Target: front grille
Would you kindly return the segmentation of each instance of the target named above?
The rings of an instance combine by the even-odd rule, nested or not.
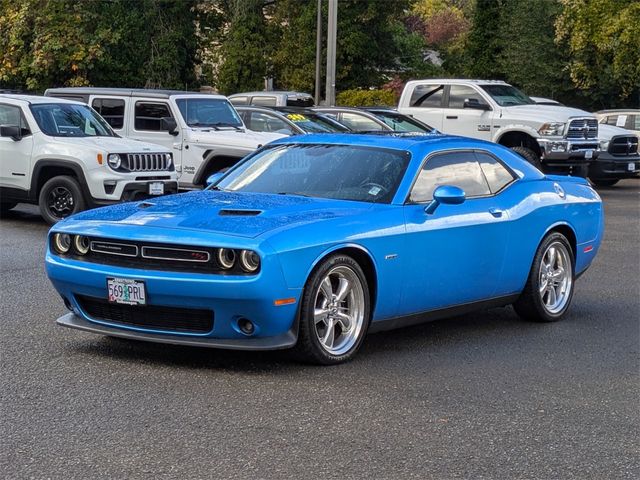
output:
[[[171,170],[171,165],[168,161],[165,154],[157,153],[130,154],[132,153],[126,155],[127,167],[129,171],[135,172],[158,171],[164,171]]]
[[[92,319],[116,324],[146,328],[150,329],[191,333],[208,333],[213,329],[214,317],[213,311],[205,309],[182,308],[152,305],[140,306],[123,305],[110,303],[105,299],[87,296],[76,295],[76,299],[82,310]]]
[[[598,124],[595,118],[587,118],[583,119],[575,119],[570,122],[566,137],[568,139],[593,139],[597,138],[598,130]]]
[[[621,136],[615,137],[610,141],[608,151],[611,155],[618,156],[636,156],[638,153],[638,137],[631,135],[629,136]]]

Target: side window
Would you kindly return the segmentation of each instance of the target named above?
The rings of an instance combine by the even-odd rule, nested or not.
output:
[[[444,85],[416,85],[411,97],[410,102],[410,107],[418,107],[441,108],[442,104]]]
[[[610,116],[606,117],[606,124],[615,126],[617,121],[618,116],[616,115],[614,116]]]
[[[95,98],[92,103],[92,108],[98,112],[109,124],[113,129],[118,130],[123,128],[124,124],[125,101],[120,99],[100,98]]]
[[[633,122],[630,121],[630,127],[628,127],[632,130],[640,130],[640,115],[633,115],[629,117],[633,117]]]
[[[261,106],[275,106],[277,105],[277,101],[276,97],[270,96],[257,96],[252,98],[251,103],[252,105]]]
[[[134,124],[136,130],[157,131],[162,131],[162,117],[172,117],[171,113],[167,105],[163,103],[155,103],[137,102],[135,105],[135,120]]]
[[[241,96],[237,97],[229,98],[229,101],[234,105],[248,105],[248,97],[244,96]]]
[[[382,126],[376,122],[364,116],[355,113],[347,112],[343,112],[339,121],[354,131],[379,131],[384,130]]]
[[[486,101],[482,97],[476,90],[471,87],[459,85],[451,85],[449,93],[449,103],[448,108],[463,108],[465,99],[475,99],[481,104],[486,104]]]
[[[266,132],[278,132],[285,131],[290,134],[293,132],[287,123],[277,117],[259,112],[251,112],[250,119],[248,123],[248,128],[255,131]]]
[[[467,198],[489,195],[491,191],[473,152],[468,151],[438,154],[428,159],[419,174],[410,195],[410,202],[420,203],[433,200],[433,191],[440,185],[452,185],[463,189]]]
[[[490,187],[491,193],[495,194],[500,191],[508,185],[514,180],[514,176],[493,156],[483,152],[476,152],[476,157],[480,164],[482,170]]]
[[[29,128],[24,117],[20,108],[16,106],[10,105],[0,105],[0,125],[13,126],[17,126],[21,127],[22,133],[23,136],[28,135],[31,133]]]

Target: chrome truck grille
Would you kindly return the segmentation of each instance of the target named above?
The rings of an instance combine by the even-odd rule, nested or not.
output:
[[[618,156],[634,156],[638,155],[638,144],[639,142],[637,137],[633,135],[627,136],[621,136],[615,137],[611,140],[609,144],[608,151],[611,155]]]
[[[144,153],[140,154],[127,154],[126,157],[128,164],[127,166],[130,171],[135,172],[158,171],[166,171],[171,170],[172,164],[168,159],[166,154],[156,153]]]
[[[585,118],[583,119],[575,119],[570,122],[566,137],[568,139],[596,139],[598,134],[598,124],[596,118]]]

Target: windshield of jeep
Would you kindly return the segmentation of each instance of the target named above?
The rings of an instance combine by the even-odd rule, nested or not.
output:
[[[509,106],[528,105],[535,104],[535,102],[525,94],[513,86],[500,84],[492,84],[488,85],[481,85],[481,88],[487,92],[499,106]]]
[[[236,129],[243,127],[243,123],[237,113],[228,100],[221,98],[208,98],[184,98],[176,99],[176,103],[185,122],[190,127],[205,127],[217,129],[232,128]]]
[[[105,120],[89,107],[85,105],[61,103],[54,103],[50,104],[33,104],[29,106],[41,131],[47,135],[57,137],[87,137],[102,136],[113,137],[117,136],[112,130]]]

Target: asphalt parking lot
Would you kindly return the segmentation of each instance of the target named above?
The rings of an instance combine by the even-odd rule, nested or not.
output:
[[[53,321],[66,310],[44,274],[44,240],[48,229],[33,207],[21,206],[0,221],[0,367],[1,478],[346,478],[599,479],[640,478],[640,181],[629,180],[599,191],[605,201],[607,234],[594,266],[579,280],[570,315],[560,323],[540,325],[522,322],[510,308],[491,310],[368,337],[355,361],[331,368],[294,364],[283,352],[255,353],[219,351],[123,341],[57,327]]]

